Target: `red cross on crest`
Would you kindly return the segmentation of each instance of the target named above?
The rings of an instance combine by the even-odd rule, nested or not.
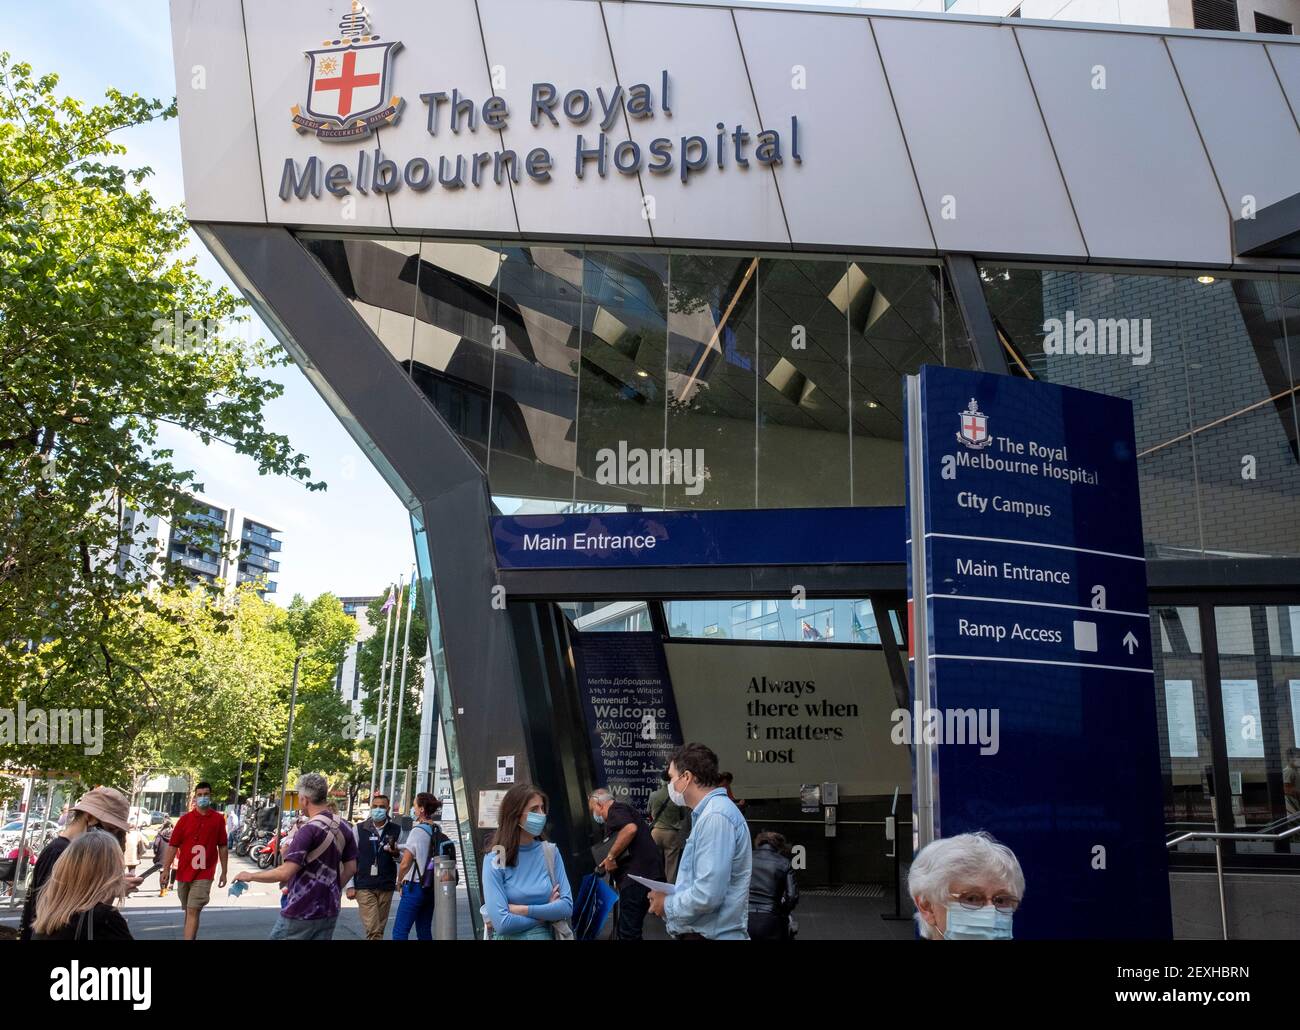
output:
[[[367,136],[376,128],[395,123],[403,105],[402,97],[391,94],[390,86],[393,56],[402,46],[400,41],[382,39],[370,31],[369,12],[355,1],[350,11],[339,23],[340,38],[324,41],[320,47],[304,52],[310,62],[306,103],[292,107],[293,122],[300,132],[313,132],[319,139],[331,141],[352,141]]]
[[[957,441],[971,449],[983,449],[991,445],[991,437],[988,430],[988,420],[986,415],[979,410],[976,400],[972,398],[966,411],[960,413],[960,430],[957,435]]]

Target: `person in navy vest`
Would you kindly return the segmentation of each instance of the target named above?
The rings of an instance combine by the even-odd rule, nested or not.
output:
[[[371,799],[370,816],[356,826],[358,853],[356,873],[346,892],[349,900],[356,899],[365,939],[370,940],[383,940],[397,879],[398,843],[402,829],[390,816],[389,798],[383,794],[374,794]]]

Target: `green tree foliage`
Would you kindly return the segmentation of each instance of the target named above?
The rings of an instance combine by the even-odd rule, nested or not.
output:
[[[176,114],[173,105],[111,91],[95,106],[56,94],[57,77],[42,76],[0,54],[0,707],[108,704],[128,720],[113,726],[123,749],[140,740],[139,761],[154,755],[144,737],[146,725],[172,707],[180,683],[148,648],[162,644],[196,667],[215,644],[200,631],[207,617],[149,589],[158,577],[142,566],[121,574],[116,560],[136,528],[123,514],[174,516],[187,507],[179,492],[199,486],[192,471],[176,466],[157,435],[163,423],[181,427],[208,444],[221,441],[253,459],[262,474],[288,475],[317,490],[302,454],[262,424],[264,407],[283,390],[266,373],[289,360],[277,346],[241,339],[242,300],[204,280],[185,251],[188,229],[180,209],[160,207],[144,185],[151,170],[122,168],[118,130]],[[217,718],[220,711],[181,706],[193,725]]]
[[[293,742],[290,750],[291,764],[296,769],[319,772],[331,776],[349,768],[352,754],[357,749],[356,730],[349,718],[351,708],[336,689],[336,673],[357,633],[357,622],[345,613],[337,596],[326,593],[309,603],[296,595],[288,609],[289,628],[301,655]]]
[[[334,781],[349,779],[359,748],[349,716],[349,706],[336,689],[336,673],[357,633],[357,622],[345,613],[336,596],[326,593],[309,602],[296,594],[286,612],[268,604],[276,613],[277,674],[267,711],[273,717],[257,721],[258,734],[241,734],[237,741],[209,752],[198,751],[200,775],[211,782],[218,798],[225,798],[233,791],[241,757],[245,760],[239,791],[246,796],[252,791],[257,745],[261,743],[262,765],[258,792],[266,794],[278,791],[282,775],[285,737],[295,655],[299,657],[299,677],[294,714],[293,742],[290,751],[290,788],[298,772],[311,771],[324,773]]]

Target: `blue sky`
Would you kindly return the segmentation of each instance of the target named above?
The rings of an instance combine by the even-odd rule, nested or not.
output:
[[[192,468],[212,499],[240,507],[284,531],[277,601],[287,603],[297,591],[310,597],[327,590],[340,595],[373,594],[410,569],[414,557],[407,513],[297,367],[277,370],[274,377],[285,385],[285,395],[267,408],[268,428],[288,435],[298,449],[309,456],[314,478],[328,482],[327,491],[311,493],[288,478],[259,476],[253,463],[220,443],[207,447],[181,431],[169,431],[165,438],[184,467]],[[22,8],[22,17],[8,17],[0,49],[32,65],[35,73],[57,72],[60,91],[91,104],[101,98],[107,87],[169,101],[175,94],[168,4],[162,0],[48,0]],[[155,173],[147,186],[162,204],[181,204],[183,196],[177,124],[174,120],[129,130],[119,137],[128,148],[127,165],[151,167]],[[214,281],[231,284],[201,243],[191,243],[202,272]]]

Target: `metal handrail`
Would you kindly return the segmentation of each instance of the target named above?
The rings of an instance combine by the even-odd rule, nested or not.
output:
[[[1281,841],[1300,833],[1300,823],[1290,829],[1276,834],[1259,832],[1251,833],[1208,831],[1193,831],[1174,838],[1166,842],[1166,847],[1171,848],[1182,842],[1195,839],[1213,840],[1215,846],[1216,876],[1219,894],[1222,936],[1224,940],[1229,940],[1222,854],[1222,840],[1248,840]],[[1214,798],[1211,798],[1212,819],[1217,822],[1217,808]]]
[[[1284,839],[1300,832],[1300,824],[1286,831],[1277,834],[1261,833],[1216,832],[1202,831],[1193,831],[1172,839],[1166,842],[1166,847],[1171,847],[1186,840],[1195,839],[1230,840],[1267,840],[1276,841]]]

